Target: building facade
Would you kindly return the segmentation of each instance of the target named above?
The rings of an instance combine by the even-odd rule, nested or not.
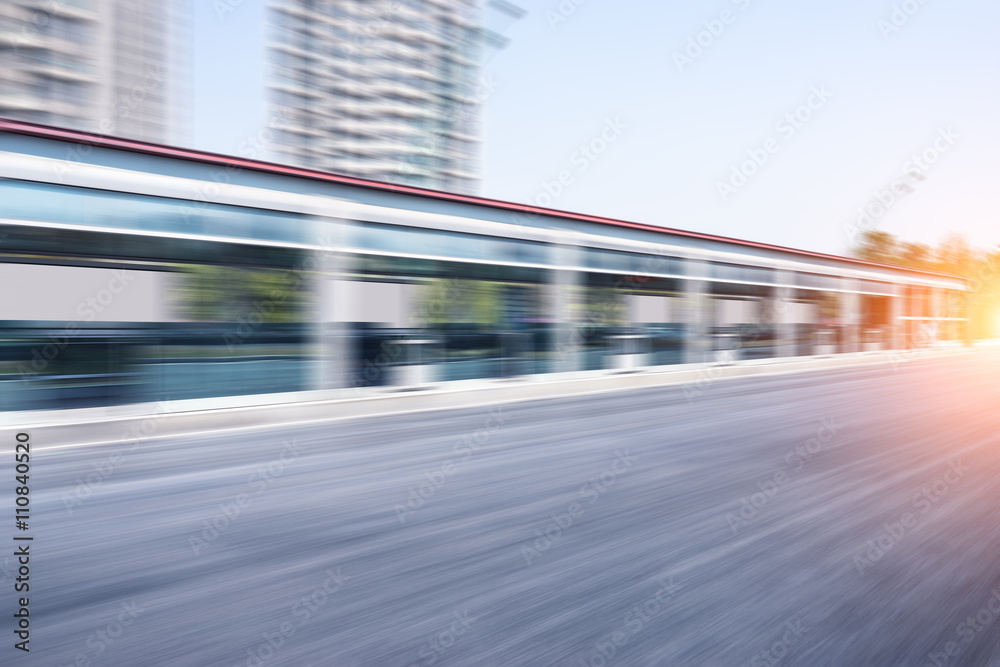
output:
[[[0,0],[0,116],[159,143],[170,143],[182,140],[185,83],[183,46],[187,31],[186,0]]]
[[[0,412],[236,396],[250,404],[317,398],[354,396],[392,386],[420,387],[568,373],[579,377],[615,373],[839,355],[874,355],[893,365],[918,348],[959,345],[964,335],[966,280],[952,276],[663,227],[667,217],[640,223],[544,209],[52,128],[0,120],[0,283],[18,287],[0,292]]]
[[[504,44],[502,39],[484,27],[487,12],[499,12],[516,18],[521,11],[508,3],[454,0],[273,0],[269,4],[268,63],[268,91],[271,116],[281,128],[274,143],[274,160],[303,167],[371,179],[463,193],[475,192],[478,183],[479,107],[489,90],[480,73],[484,50]]]

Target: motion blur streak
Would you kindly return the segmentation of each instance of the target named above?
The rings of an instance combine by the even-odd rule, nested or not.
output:
[[[678,386],[506,404],[503,425],[401,526],[392,506],[448,460],[463,434],[482,428],[488,409],[472,408],[145,443],[70,516],[58,499],[108,454],[105,446],[40,452],[35,462],[37,497],[36,570],[32,572],[33,649],[23,664],[182,665],[599,665],[773,665],[997,664],[997,620],[989,609],[1000,578],[1000,534],[992,529],[1000,483],[998,350],[980,349],[967,355],[905,364],[895,370],[853,368],[719,383],[692,405]],[[526,565],[519,549],[575,501],[585,508],[539,558]],[[580,491],[626,448],[635,462],[591,505]],[[902,535],[888,529],[942,478],[954,483]],[[768,496],[735,535],[726,518],[758,491]],[[892,534],[893,545],[860,573],[855,560],[884,534]],[[196,556],[188,540],[205,531],[214,539]],[[298,455],[288,465],[276,465],[287,442],[295,442]],[[115,625],[124,603],[137,611],[128,626]],[[253,482],[262,467],[271,472],[263,489]],[[974,614],[979,633],[959,629]],[[253,501],[232,509],[242,493]],[[962,475],[946,473],[957,459]],[[955,641],[955,658],[941,652]],[[809,460],[787,456],[799,448]]]

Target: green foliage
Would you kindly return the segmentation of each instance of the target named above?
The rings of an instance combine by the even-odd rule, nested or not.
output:
[[[625,324],[628,318],[624,296],[624,290],[610,290],[598,287],[586,287],[585,292],[585,297],[582,303],[577,304],[579,321],[590,323],[596,326],[620,326]]]
[[[418,311],[418,319],[429,325],[440,325],[452,323],[494,325],[500,323],[502,311],[502,287],[500,283],[478,280],[458,280],[442,278],[432,278],[427,281]]]
[[[308,302],[304,272],[291,270],[259,269],[210,265],[184,265],[174,298],[175,305],[184,318],[200,321],[236,322],[251,316],[260,317],[263,322],[274,323],[302,322],[306,317],[305,307]]]

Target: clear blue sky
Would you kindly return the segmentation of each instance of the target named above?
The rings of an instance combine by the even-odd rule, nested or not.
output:
[[[512,43],[487,64],[486,75],[498,85],[485,104],[482,195],[533,204],[562,171],[569,172],[569,182],[551,204],[555,207],[826,252],[845,253],[861,207],[902,175],[910,157],[933,147],[940,131],[951,129],[952,143],[922,170],[923,180],[872,223],[907,239],[934,243],[950,230],[962,232],[977,246],[1000,244],[1000,188],[997,183],[1000,148],[1000,4],[984,0],[846,0],[807,4],[798,0],[679,0],[628,2],[562,0],[562,7],[577,7],[566,17],[559,13],[560,0],[521,0],[529,14],[506,31]],[[220,19],[210,3],[198,3],[195,25],[194,145],[233,154],[264,120],[261,64],[262,0],[245,0]],[[724,201],[719,187],[750,154],[768,153],[766,162]],[[600,136],[607,122],[618,118],[627,127],[593,160],[577,150]],[[676,59],[710,22],[721,17],[730,22],[711,25],[719,35],[702,34],[703,50],[679,68]],[[814,96],[807,120],[779,123],[809,100],[813,87],[830,93],[825,102]],[[914,13],[892,15],[904,3]]]

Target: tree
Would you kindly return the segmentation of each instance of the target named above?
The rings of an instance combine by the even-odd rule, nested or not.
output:
[[[869,230],[864,233],[852,251],[853,256],[861,259],[899,266],[943,273],[966,279],[968,289],[959,296],[959,311],[968,318],[967,335],[976,339],[1000,337],[1000,252],[977,250],[971,247],[962,235],[951,231],[935,248],[919,243],[901,241],[891,234],[883,231]]]
[[[977,260],[973,251],[963,236],[956,232],[950,232],[942,241],[936,251],[936,257],[937,271],[953,275],[967,276],[974,267]]]
[[[857,258],[869,261],[889,264],[898,263],[898,241],[893,235],[887,232],[874,230],[865,230],[857,246],[851,251]]]
[[[936,268],[931,248],[925,244],[919,243],[904,242],[899,249],[899,263],[905,266],[922,270],[933,270]]]
[[[215,265],[183,265],[178,273],[180,277],[173,298],[176,306],[186,318],[199,321],[236,322],[251,315],[259,316],[264,323],[303,322],[308,296],[302,272],[294,270],[262,269]]]

